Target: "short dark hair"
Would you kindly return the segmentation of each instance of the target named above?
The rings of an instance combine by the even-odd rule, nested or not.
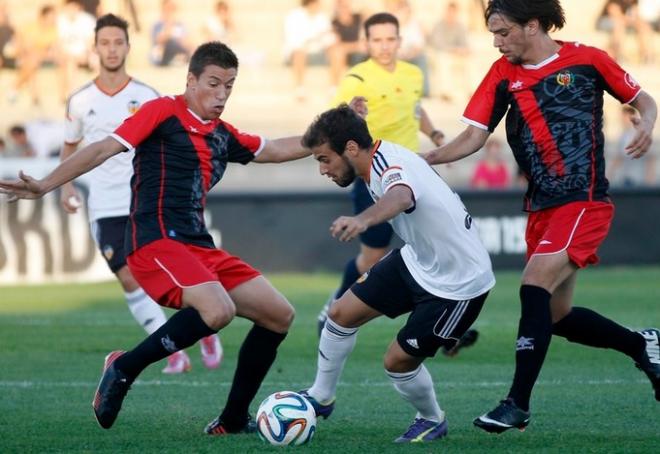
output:
[[[15,124],[10,127],[9,131],[10,135],[26,135],[26,129],[23,125],[17,124]]]
[[[343,155],[346,144],[349,140],[355,141],[361,149],[369,149],[373,144],[373,140],[369,132],[365,120],[352,110],[347,104],[343,103],[337,107],[329,110],[319,115],[308,128],[302,139],[303,146],[307,148],[317,147],[327,143],[331,149],[339,155]]]
[[[106,14],[98,18],[96,22],[95,31],[95,43],[98,39],[98,34],[99,30],[105,27],[115,27],[119,28],[123,30],[126,38],[126,42],[129,43],[128,26],[128,22],[119,16],[112,14]]]
[[[533,19],[537,19],[541,27],[546,33],[554,29],[559,30],[565,25],[565,15],[559,0],[489,0],[485,13],[485,17],[486,23],[493,14],[502,14],[521,26]]]
[[[201,45],[194,52],[190,60],[188,71],[197,77],[199,77],[207,66],[212,65],[218,66],[225,69],[238,68],[238,59],[234,52],[225,44],[217,41],[212,41]]]
[[[383,12],[381,13],[377,13],[371,16],[366,20],[364,24],[365,35],[368,39],[369,35],[369,28],[374,25],[381,24],[391,24],[395,25],[397,32],[397,36],[399,33],[399,22],[397,18],[392,14]]]

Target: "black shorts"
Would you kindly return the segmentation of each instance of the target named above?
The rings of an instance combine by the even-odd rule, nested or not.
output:
[[[433,357],[441,346],[451,348],[476,320],[487,297],[488,292],[469,300],[458,301],[441,298],[426,291],[416,282],[408,270],[401,256],[399,249],[395,249],[363,275],[351,288],[352,292],[367,305],[391,318],[410,312],[407,322],[398,333],[397,340],[402,349],[411,356],[420,357]]]
[[[360,235],[361,243],[372,248],[385,248],[390,245],[393,235],[393,230],[390,224],[386,222],[370,227]],[[354,214],[359,214],[374,204],[374,202],[364,181],[360,178],[356,178],[351,191],[351,197],[354,208]]]
[[[126,258],[124,244],[125,233],[128,220],[128,216],[118,216],[120,217],[104,218],[99,219],[93,223],[92,230],[97,244],[110,269],[113,273],[117,273],[122,267],[126,266]]]

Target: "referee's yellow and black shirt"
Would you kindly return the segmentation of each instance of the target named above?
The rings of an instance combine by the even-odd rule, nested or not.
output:
[[[423,74],[417,66],[398,60],[394,71],[388,71],[371,59],[370,59],[351,68],[341,82],[333,102],[333,106],[344,102],[348,103],[354,96],[364,96],[367,100],[368,114],[366,120],[371,136],[375,139],[382,139],[396,143],[414,151],[419,151],[419,142],[418,133],[420,122],[421,99],[423,83]]]

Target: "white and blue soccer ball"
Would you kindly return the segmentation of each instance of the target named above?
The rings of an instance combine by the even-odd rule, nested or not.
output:
[[[281,391],[270,395],[260,404],[256,418],[259,437],[270,444],[279,446],[307,444],[312,438],[316,430],[316,417],[314,409],[309,401],[299,393],[288,391]]]

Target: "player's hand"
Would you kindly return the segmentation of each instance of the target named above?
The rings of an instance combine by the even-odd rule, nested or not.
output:
[[[345,242],[352,240],[367,229],[367,225],[357,217],[353,217],[341,216],[332,223],[330,230],[332,236],[340,241]]]
[[[631,120],[636,131],[635,135],[629,144],[626,146],[625,151],[631,158],[636,159],[641,157],[649,151],[652,141],[652,135],[653,125],[638,118],[633,117]]]
[[[367,99],[361,96],[356,96],[351,99],[348,105],[354,111],[361,117],[364,119],[368,114]]]
[[[77,212],[81,205],[81,199],[79,193],[72,183],[66,183],[61,187],[60,203],[64,210],[68,213],[72,214]]]
[[[7,195],[9,202],[14,202],[20,199],[35,199],[40,198],[45,194],[45,190],[41,181],[37,180],[21,171],[19,173],[18,179],[14,180],[0,180],[0,193]]]
[[[420,152],[419,155],[421,157],[430,165],[436,164],[439,157],[439,151],[438,149],[434,149],[427,152]]]

